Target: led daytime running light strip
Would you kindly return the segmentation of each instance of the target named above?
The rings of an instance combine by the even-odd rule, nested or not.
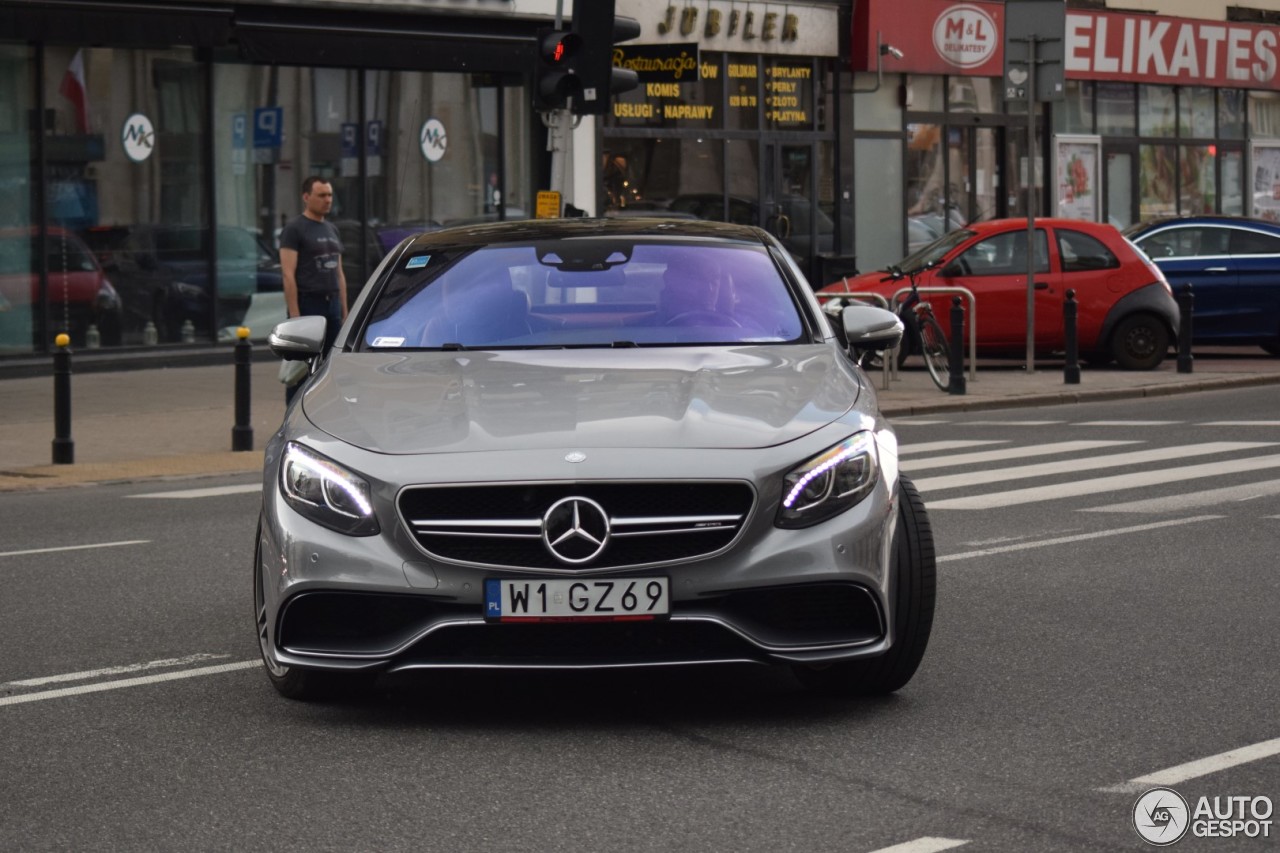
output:
[[[833,468],[847,460],[867,451],[869,440],[866,436],[860,436],[853,440],[853,445],[841,447],[828,459],[824,461],[803,476],[792,489],[784,500],[782,505],[787,509],[792,509],[800,496],[812,482]]]
[[[311,454],[300,445],[292,443],[291,447],[294,464],[301,464],[304,469],[318,478],[321,483],[321,494],[325,495],[328,508],[337,513],[354,518],[369,517],[373,514],[371,505],[358,490],[349,481],[349,474],[331,461]],[[363,515],[357,515],[343,511],[332,505],[325,494],[327,485],[341,489],[357,507]],[[305,500],[300,495],[299,500]]]

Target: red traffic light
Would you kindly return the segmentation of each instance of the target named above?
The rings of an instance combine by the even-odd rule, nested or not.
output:
[[[542,61],[549,65],[560,65],[574,56],[581,47],[581,38],[573,32],[552,30],[544,32],[540,37],[539,44]]]

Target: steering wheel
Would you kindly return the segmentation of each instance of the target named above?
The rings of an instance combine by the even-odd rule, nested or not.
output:
[[[731,327],[742,328],[742,324],[731,317],[714,311],[703,309],[697,309],[684,312],[676,315],[667,320],[664,325],[673,326],[696,326],[701,325],[719,327]]]

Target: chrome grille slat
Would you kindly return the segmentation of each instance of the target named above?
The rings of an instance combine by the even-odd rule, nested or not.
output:
[[[423,551],[438,560],[478,566],[571,573],[576,571],[660,565],[708,557],[727,549],[740,533],[756,500],[751,485],[738,481],[589,481],[430,486],[407,487],[397,501],[401,517]],[[610,530],[608,547],[588,562],[570,563],[551,554],[542,538],[543,517],[554,504],[574,497],[595,502],[606,512]]]

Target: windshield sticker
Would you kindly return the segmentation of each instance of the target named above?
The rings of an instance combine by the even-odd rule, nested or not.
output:
[[[372,347],[398,347],[403,346],[405,339],[404,337],[378,336],[372,343]]]
[[[406,269],[418,269],[427,266],[430,259],[430,255],[412,257],[408,260],[405,266]]]

